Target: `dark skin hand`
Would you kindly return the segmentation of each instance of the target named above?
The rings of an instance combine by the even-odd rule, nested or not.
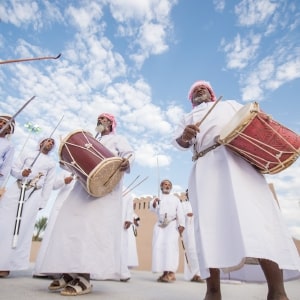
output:
[[[28,177],[30,175],[31,171],[30,169],[24,169],[22,172],[22,176],[24,177]]]
[[[131,225],[133,223],[129,221],[125,221],[124,224],[124,229],[128,229]]]
[[[130,166],[129,161],[127,159],[123,159],[123,160],[120,166],[120,171],[126,171]]]
[[[176,140],[179,145],[185,148],[187,148],[190,146],[190,142],[197,134],[200,130],[198,126],[191,124],[193,125],[187,125],[184,130],[181,136]]]

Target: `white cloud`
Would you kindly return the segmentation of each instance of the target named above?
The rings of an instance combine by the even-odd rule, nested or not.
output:
[[[177,0],[142,0],[138,1],[132,0],[128,1],[112,0],[110,4],[111,13],[115,20],[119,22],[118,27],[118,32],[121,36],[130,38],[131,42],[130,53],[129,57],[135,62],[138,68],[140,68],[146,59],[151,55],[155,55],[160,54],[168,50],[167,40],[172,29],[170,14],[172,7],[177,4]]]
[[[221,12],[224,11],[226,2],[224,1],[226,0],[213,0],[213,3],[215,8],[217,12]]]
[[[260,100],[264,98],[266,91],[271,90],[275,90],[284,84],[292,80],[300,78],[300,60],[296,53],[294,56],[290,53],[288,57],[287,49],[283,49],[282,58],[278,55],[270,56],[265,58],[257,64],[256,68],[247,74],[241,79],[242,91],[242,99],[245,100],[253,99],[256,100]],[[287,56],[284,55],[286,52]]]
[[[274,1],[266,0],[259,0],[255,1],[247,0],[243,0],[235,6],[235,13],[237,14],[239,23],[244,26],[250,26],[265,22],[275,11],[278,5],[279,4],[272,2]]]
[[[242,38],[240,34],[237,34],[233,41],[234,42],[228,42],[227,44],[224,38],[221,42],[221,46],[226,55],[227,63],[227,68],[232,69],[242,69],[246,67],[250,61],[254,59],[260,46],[261,36],[258,34],[251,33],[246,36]]]
[[[138,148],[136,149],[135,154],[135,158],[138,163],[143,166],[153,168],[157,168],[158,165],[161,169],[161,167],[165,167],[169,165],[171,162],[171,157],[165,154],[158,154],[158,150],[157,145],[145,143],[140,143]]]

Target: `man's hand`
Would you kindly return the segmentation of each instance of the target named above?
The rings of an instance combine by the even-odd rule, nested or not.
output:
[[[184,231],[185,227],[181,226],[179,226],[178,229],[180,235],[182,235],[183,231]]]
[[[195,136],[196,138],[197,133],[201,131],[200,130],[198,126],[191,124],[193,125],[190,125],[186,126],[182,134],[181,138],[184,142],[188,142],[192,140]]]
[[[22,176],[24,177],[28,177],[30,175],[31,171],[30,169],[24,169],[22,172]]]
[[[154,199],[152,204],[153,208],[157,208],[156,207],[159,203],[160,199],[158,198],[156,198]]]
[[[126,171],[130,166],[128,159],[123,159],[123,160],[120,166],[120,171]]]
[[[126,229],[126,230],[131,226],[132,222],[128,221],[125,221],[124,224],[124,229]]]
[[[69,177],[65,177],[64,180],[65,184],[67,184],[71,183],[74,178],[72,177],[74,176],[67,176]]]

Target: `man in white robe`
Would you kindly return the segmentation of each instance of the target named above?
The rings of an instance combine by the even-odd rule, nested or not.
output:
[[[121,254],[121,266],[120,281],[125,282],[129,281],[131,277],[130,268],[138,266],[137,252],[136,243],[134,232],[134,215],[133,202],[133,198],[131,194],[126,194],[128,195],[123,196],[122,203],[122,217],[123,221],[121,231],[122,242],[121,243],[122,247]],[[91,274],[91,280],[102,280],[103,276],[95,274]],[[113,280],[113,278],[109,280]]]
[[[182,235],[184,246],[185,251],[184,256],[185,254],[184,261],[184,278],[189,281],[196,282],[201,282],[199,283],[206,282],[202,279],[201,279],[198,260],[194,231],[194,216],[188,195],[188,190],[186,190],[186,199],[181,201],[182,206],[185,217],[185,229]]]
[[[48,288],[50,291],[60,291],[61,295],[72,296],[86,294],[91,292],[92,288],[90,281],[90,274],[97,274],[97,279],[121,279],[121,248],[122,206],[122,180],[115,186],[111,192],[101,197],[96,197],[89,195],[80,181],[76,180],[73,187],[65,199],[57,217],[56,221],[49,240],[48,248],[37,272],[40,273],[63,273],[61,278],[52,282]],[[118,171],[123,172],[130,172],[130,164],[133,162],[133,150],[125,138],[125,137],[115,134],[116,121],[113,115],[105,113],[99,116],[96,130],[100,133],[99,141],[116,156],[121,157],[122,161]]]
[[[0,201],[0,247],[1,251],[0,260],[0,270],[8,274],[11,271],[28,269],[30,263],[29,259],[33,233],[37,215],[39,210],[45,207],[49,198],[52,188],[55,176],[55,162],[48,153],[54,148],[54,141],[51,137],[42,140],[39,146],[39,150],[22,155],[12,164],[11,174],[18,180],[9,187]],[[21,191],[20,185],[25,185],[24,201],[22,212],[20,215],[20,224],[18,229],[15,225]]]
[[[181,203],[178,197],[170,193],[172,188],[172,182],[166,179],[161,182],[160,186],[162,194],[158,197],[155,198],[150,201],[150,211],[154,212],[157,216],[157,221],[154,226],[152,242],[152,273],[162,272],[162,275],[156,280],[159,282],[171,282],[176,280],[175,274],[177,271],[179,263],[179,235],[181,235],[185,226],[185,222],[184,215]]]
[[[38,253],[35,263],[33,274],[34,277],[47,277],[47,274],[38,274],[35,270],[40,268],[40,263],[43,261],[46,250],[48,247],[49,239],[58,214],[63,203],[71,189],[74,183],[74,177],[71,173],[67,171],[63,171],[55,180],[53,186],[53,190],[59,190],[56,197],[48,219],[47,224],[40,247]]]
[[[122,217],[123,221],[122,236],[122,266],[121,281],[126,282],[130,279],[131,276],[129,268],[129,263],[130,252],[135,250],[131,249],[132,243],[131,245],[131,240],[129,240],[133,233],[132,229],[133,219],[133,212],[134,214],[133,205],[133,198],[131,194],[126,194],[128,195],[123,196],[123,210]]]
[[[209,83],[205,81],[196,81],[190,89],[189,95],[193,108],[191,112],[184,115],[174,135],[173,144],[180,150],[192,149],[194,156],[194,163],[190,175],[188,188],[193,211],[195,215],[195,232],[201,276],[206,279],[207,289],[205,300],[214,299],[221,299],[220,278],[220,269],[232,270],[242,267],[247,257],[258,258],[268,283],[268,299],[277,299],[284,300],[288,299],[285,292],[282,274],[282,269],[300,270],[300,262],[297,250],[264,176],[245,160],[223,145],[214,147],[215,139],[226,125],[230,122],[242,105],[235,101],[231,100],[219,102],[206,118],[199,128],[195,124],[201,120],[211,108],[216,97]]]
[[[9,138],[14,132],[15,125],[15,121],[11,120],[12,116],[5,114],[1,114],[0,117],[0,200],[5,191],[5,186],[9,177],[13,160],[15,149]],[[6,124],[10,122],[10,125]]]

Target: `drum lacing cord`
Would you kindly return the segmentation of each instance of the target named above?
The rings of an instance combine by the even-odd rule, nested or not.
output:
[[[297,158],[299,155],[299,150],[298,150],[285,139],[276,132],[271,126],[267,124],[263,118],[260,117],[262,116],[257,116],[262,122],[278,136],[288,144],[294,151],[279,151],[275,148],[262,142],[250,137],[246,135],[241,132],[239,134],[240,137],[247,141],[251,144],[254,145],[261,150],[266,153],[273,157],[274,157],[275,161],[279,163],[282,169],[286,165],[278,159],[285,153],[287,154],[291,154],[295,152],[298,153]],[[262,167],[266,173],[268,170],[270,173],[269,167],[271,163],[274,163],[274,161],[269,161],[258,156],[248,152],[249,151],[242,150],[237,147],[227,144],[230,148],[235,149],[237,152],[242,154],[246,158],[254,160],[257,165]],[[279,152],[275,155],[259,145],[260,144],[273,150]],[[264,161],[265,163],[266,164],[261,163],[260,161]],[[247,160],[251,163],[254,163],[249,160]],[[277,167],[273,169],[278,169],[278,167]],[[261,160],[259,161],[257,159]]]
[[[288,152],[289,151],[284,151],[284,153],[290,153],[297,152],[299,156],[300,154],[300,150],[295,148],[293,145],[282,136],[272,127],[263,119],[261,115],[258,115],[258,119],[259,119],[263,122],[264,122],[266,126],[270,129],[280,138],[287,144],[291,147],[292,151]],[[282,155],[283,151],[279,151],[280,155],[279,157]],[[271,117],[269,116],[267,116],[267,119],[271,119]],[[276,148],[270,147],[273,148],[274,150],[278,150]]]
[[[78,148],[86,150],[97,157],[99,157],[104,160],[104,156],[96,150],[93,146],[89,141],[86,136],[84,132],[82,130],[82,133],[88,143],[83,146],[81,146],[73,143],[67,142],[65,142],[66,148],[66,149],[68,153],[72,159],[72,162],[70,163],[64,161],[60,161],[63,163],[69,166],[71,166],[80,171],[86,176],[88,176],[88,175],[76,162],[68,147],[67,146],[69,145],[74,146]],[[91,147],[94,151],[94,152],[90,150]]]

